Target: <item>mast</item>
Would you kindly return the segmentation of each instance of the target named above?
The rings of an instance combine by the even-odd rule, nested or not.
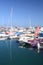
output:
[[[11,8],[10,17],[10,23],[11,25],[10,24],[11,28],[11,32],[13,29],[13,8]]]
[[[12,28],[13,16],[13,8],[11,8],[10,20],[11,24],[10,22]]]
[[[29,20],[29,28],[31,29],[32,28],[31,24],[31,20]]]

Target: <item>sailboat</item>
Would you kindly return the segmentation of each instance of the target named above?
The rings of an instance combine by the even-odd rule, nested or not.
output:
[[[33,27],[31,27],[31,22],[30,24],[29,31],[28,32],[30,33],[26,33],[26,37],[24,33],[23,36],[20,37],[19,42],[24,42],[33,46],[37,46],[38,42],[38,39],[36,38],[39,31],[39,27],[35,28],[33,29]],[[35,33],[34,30],[34,29],[35,29]]]
[[[11,23],[10,29],[8,35],[9,35],[7,39],[14,39],[18,36],[16,35],[15,34],[14,29],[12,25],[12,20],[13,22],[12,18],[13,14],[13,8],[11,8],[10,19],[10,25]]]

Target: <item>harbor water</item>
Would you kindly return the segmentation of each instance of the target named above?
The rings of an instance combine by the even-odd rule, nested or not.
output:
[[[3,40],[5,41],[0,41],[0,65],[43,65],[43,50],[40,50],[40,51],[38,54],[37,49],[28,48],[20,46],[18,45],[20,44],[15,41],[17,40]]]

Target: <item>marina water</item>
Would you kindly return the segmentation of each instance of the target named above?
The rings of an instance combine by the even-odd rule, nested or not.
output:
[[[43,65],[43,50],[42,50],[38,53],[36,48],[34,51],[34,49],[22,47],[19,46],[19,43],[16,42],[16,40],[3,40],[5,41],[0,41],[0,65]]]

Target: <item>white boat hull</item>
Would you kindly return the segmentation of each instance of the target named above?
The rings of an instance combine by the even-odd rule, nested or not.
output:
[[[0,38],[0,40],[6,40],[6,38]]]

